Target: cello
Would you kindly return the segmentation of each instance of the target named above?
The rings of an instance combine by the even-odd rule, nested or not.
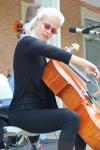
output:
[[[91,147],[95,150],[100,150],[100,113],[96,111],[95,110],[93,106],[100,108],[95,99],[87,90],[86,83],[90,83],[90,82],[95,85],[95,84],[80,72],[76,67],[71,64],[67,65],[59,61],[55,60],[50,60],[47,64],[44,70],[42,79],[43,79],[46,84],[54,93],[57,96],[62,100],[67,107],[75,111],[79,114],[80,119],[80,123],[79,127],[78,132],[85,142]]]

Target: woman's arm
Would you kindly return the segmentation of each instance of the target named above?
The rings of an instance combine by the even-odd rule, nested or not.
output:
[[[71,63],[75,65],[77,65],[81,67],[89,74],[93,74],[95,78],[100,78],[100,73],[97,67],[92,63],[87,60],[86,60],[75,55],[72,55],[70,60],[70,64]]]
[[[98,77],[99,79],[100,75],[98,68],[95,65],[88,61],[75,55],[71,54],[71,53],[59,48],[48,44],[43,44],[45,43],[38,40],[35,38],[27,36],[28,37],[23,38],[21,42],[21,50],[23,50],[25,55],[26,52],[26,55],[33,56],[31,55],[36,56],[42,56],[47,58],[54,59],[61,61],[67,64],[70,62],[70,63],[80,66],[88,73],[93,74],[97,79]]]

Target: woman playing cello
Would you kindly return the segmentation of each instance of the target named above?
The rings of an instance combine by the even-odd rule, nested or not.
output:
[[[10,111],[9,116],[9,120],[12,125],[17,126],[21,128],[30,132],[39,133],[46,133],[61,130],[61,134],[60,134],[58,146],[58,150],[73,150],[74,145],[76,150],[85,150],[86,145],[79,135],[78,136],[77,132],[79,125],[79,117],[77,113],[67,108],[58,109],[57,106],[55,96],[53,92],[49,89],[43,81],[42,78],[43,71],[45,67],[46,63],[46,58],[58,60],[68,64],[69,62],[73,64],[78,65],[84,69],[88,73],[92,74],[96,74],[96,78],[99,78],[100,74],[96,66],[90,62],[84,59],[74,55],[64,50],[54,46],[44,43],[54,35],[57,34],[57,30],[60,28],[64,21],[64,17],[61,12],[54,8],[44,8],[31,20],[30,25],[30,32],[27,33],[19,40],[15,49],[14,60],[13,64],[14,70],[15,89],[12,102],[9,109]]]

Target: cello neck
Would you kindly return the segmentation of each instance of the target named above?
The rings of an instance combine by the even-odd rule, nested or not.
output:
[[[85,82],[85,83],[90,84],[90,83],[95,86],[96,90],[97,89],[97,85],[89,78],[78,69],[72,64],[71,65],[70,62],[68,66],[81,77]]]

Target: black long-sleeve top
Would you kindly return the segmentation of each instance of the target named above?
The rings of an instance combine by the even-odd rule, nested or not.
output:
[[[46,85],[43,81],[42,78],[42,74],[46,64],[46,60],[45,58],[55,59],[63,62],[67,64],[68,64],[71,57],[71,53],[64,51],[64,50],[54,46],[43,43],[45,42],[40,41],[33,37],[29,36],[25,36],[25,37],[18,41],[15,51],[14,58],[13,66],[14,68],[14,79],[15,83],[13,99],[10,106],[10,110],[12,110],[16,108],[16,107],[20,107],[20,105],[26,105],[24,106],[33,105],[33,107],[36,101],[41,101],[40,105],[44,105],[44,107],[51,108],[57,107],[56,106],[55,97],[53,93]],[[23,99],[24,97],[24,101]]]

